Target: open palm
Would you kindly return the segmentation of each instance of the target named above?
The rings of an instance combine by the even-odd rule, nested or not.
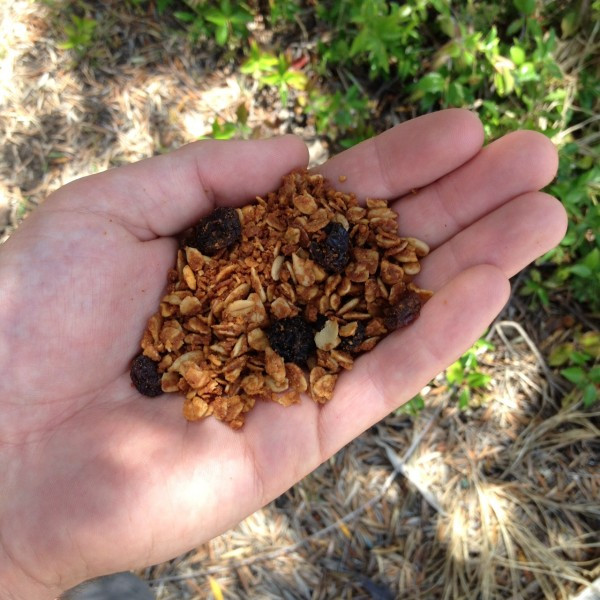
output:
[[[565,230],[565,212],[556,200],[537,191],[551,180],[557,167],[555,149],[541,134],[517,131],[482,149],[483,137],[481,123],[467,111],[452,110],[417,118],[341,154],[319,168],[338,187],[365,196],[397,199],[401,233],[421,238],[433,248],[416,283],[437,292],[413,325],[390,336],[340,378],[333,401],[321,408],[305,398],[301,404],[285,409],[275,404],[258,404],[239,433],[212,419],[190,424],[181,417],[181,399],[176,394],[144,399],[131,385],[128,369],[148,317],[155,311],[175,256],[177,234],[219,204],[238,205],[278,187],[282,174],[306,164],[307,152],[302,141],[290,136],[264,141],[195,143],[174,153],[76,181],[54,193],[0,249],[0,465],[4,484],[0,498],[0,582],[17,598],[50,597],[88,577],[165,560],[219,534],[284,491],[346,443],[408,399],[471,344],[498,313],[509,296],[508,278],[558,242]],[[339,174],[348,176],[344,184],[336,183]]]

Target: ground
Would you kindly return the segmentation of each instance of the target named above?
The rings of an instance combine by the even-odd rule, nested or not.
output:
[[[600,453],[600,412],[583,412],[578,404],[565,408],[563,385],[545,364],[549,349],[572,332],[585,317],[555,311],[537,323],[525,318],[527,310],[516,291],[521,283],[517,277],[511,301],[486,335],[493,347],[481,349],[477,361],[492,381],[468,410],[459,410],[453,389],[441,375],[422,391],[425,407],[415,416],[399,411],[378,423],[274,502],[243,521],[235,529],[182,556],[139,572],[161,600],[215,597],[236,598],[570,598],[600,574],[598,457]],[[0,44],[0,242],[6,240],[22,219],[51,192],[76,177],[173,149],[209,133],[215,117],[231,118],[242,103],[247,109],[254,136],[290,131],[302,135],[311,148],[313,163],[327,158],[329,142],[295,121],[293,112],[275,105],[268,96],[258,94],[251,80],[218,65],[211,54],[172,32],[147,11],[132,12],[117,2],[104,3],[101,27],[106,28],[104,45],[94,49],[94,59],[79,61],[73,53],[57,47],[64,35],[48,4],[18,0],[0,4],[2,40]]]

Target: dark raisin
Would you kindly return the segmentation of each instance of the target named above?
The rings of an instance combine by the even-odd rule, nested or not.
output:
[[[349,253],[350,240],[348,231],[340,224],[335,222],[330,222],[324,229],[326,235],[325,239],[319,242],[313,240],[310,244],[309,248],[310,254],[313,260],[328,271],[334,273],[341,273],[350,260],[350,251]]]
[[[145,396],[154,397],[163,393],[161,387],[161,375],[158,371],[156,363],[148,357],[143,355],[138,355],[132,362],[130,373],[131,380],[138,391]]]
[[[384,323],[387,329],[391,331],[408,325],[414,321],[419,315],[422,304],[419,296],[415,293],[409,291],[402,296],[397,304],[388,308],[384,312]]]
[[[266,331],[267,336],[272,349],[276,352],[283,358],[285,362],[290,362],[301,364],[305,363],[308,358],[315,350],[314,333],[313,329],[309,323],[299,316],[277,320]]]
[[[357,327],[353,336],[341,337],[341,341],[337,348],[343,351],[354,351],[361,345],[365,338],[365,328],[364,324],[360,321],[357,322]]]
[[[209,215],[201,220],[193,229],[191,233],[186,240],[186,244],[196,248],[206,255],[211,256],[215,254],[222,249],[230,247],[241,239],[241,225],[236,209],[229,207],[218,207]]]

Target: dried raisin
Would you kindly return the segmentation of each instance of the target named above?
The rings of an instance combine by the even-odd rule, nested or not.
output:
[[[313,260],[328,271],[334,273],[341,273],[349,262],[350,258],[350,240],[349,235],[345,228],[339,223],[331,222],[324,229],[326,236],[324,240],[319,242],[313,240],[309,248],[310,254]]]
[[[358,320],[356,329],[353,335],[346,337],[342,337],[338,349],[344,351],[355,351],[362,343],[366,337],[364,324]]]
[[[229,207],[218,207],[209,215],[201,220],[193,229],[190,235],[186,241],[186,245],[194,247],[201,251],[205,255],[212,256],[222,249],[227,248],[233,245],[241,239],[241,225],[236,209]]]
[[[299,316],[281,319],[276,321],[266,330],[267,337],[273,350],[283,358],[285,362],[291,362],[302,365],[315,350],[314,333],[313,329],[309,323]]]
[[[419,315],[422,304],[420,297],[415,293],[409,291],[401,297],[397,304],[388,308],[384,313],[384,323],[387,329],[391,331],[408,325],[414,321]]]
[[[161,376],[157,368],[157,364],[147,356],[139,355],[133,360],[130,372],[131,380],[138,391],[145,396],[154,397],[163,393],[161,387]]]

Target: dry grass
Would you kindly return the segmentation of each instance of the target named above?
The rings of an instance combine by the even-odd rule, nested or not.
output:
[[[561,390],[531,337],[514,321],[499,321],[489,334],[496,346],[482,360],[493,381],[480,407],[461,413],[441,376],[424,393],[427,407],[415,419],[399,412],[376,425],[279,498],[224,535],[180,557],[142,571],[160,600],[207,598],[218,585],[225,598],[421,598],[426,599],[567,598],[600,575],[600,480],[598,470],[600,412],[582,412],[578,406],[560,408]],[[290,122],[279,122],[268,103],[261,107],[246,80],[217,68],[211,55],[166,32],[151,15],[133,14],[116,1],[94,8],[103,41],[90,47],[90,57],[76,65],[71,54],[56,48],[63,34],[46,6],[23,0],[0,3],[0,137],[0,239],[6,239],[21,217],[53,190],[76,177],[166,151],[209,132],[212,118],[232,116],[240,102],[246,103],[256,135],[289,129]],[[519,315],[518,304],[513,303],[505,316]]]

